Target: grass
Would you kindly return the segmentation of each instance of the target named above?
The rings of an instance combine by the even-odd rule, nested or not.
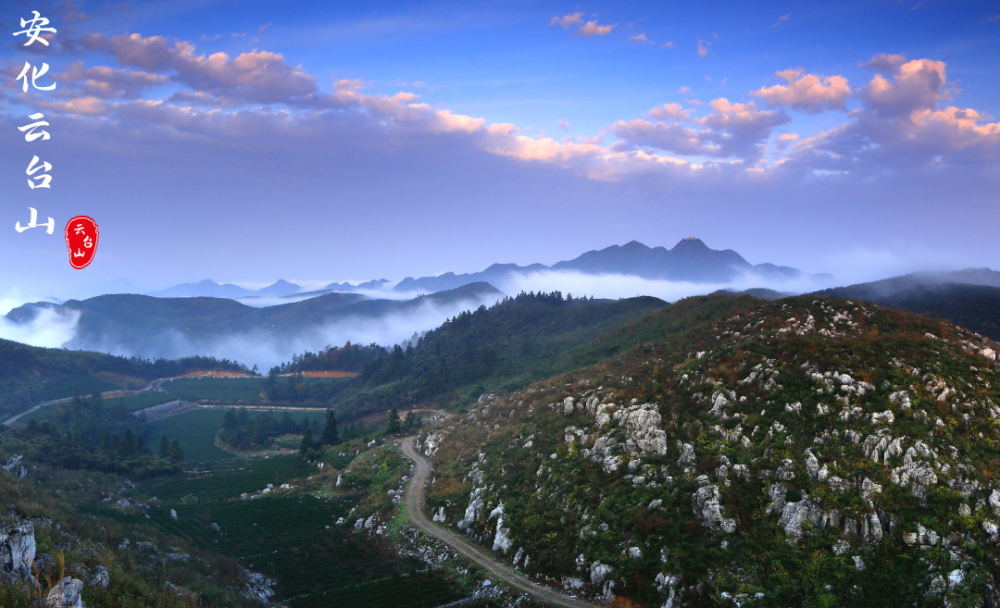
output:
[[[144,441],[155,450],[159,446],[160,438],[165,435],[170,440],[177,438],[184,453],[185,459],[196,462],[209,462],[232,458],[232,456],[214,445],[215,432],[222,426],[225,410],[208,410],[198,409],[151,422]]]
[[[266,378],[182,378],[163,383],[164,389],[179,397],[195,401],[206,401],[233,404],[259,405],[265,403],[262,393]],[[302,381],[309,385],[324,384],[343,382],[350,379],[340,378],[303,378]],[[285,382],[286,378],[281,378],[278,382]]]
[[[95,391],[104,391],[118,389],[121,385],[113,383],[90,376],[71,376],[46,382],[43,392],[32,396],[32,401],[36,403],[72,397],[75,387],[81,396],[88,395]]]

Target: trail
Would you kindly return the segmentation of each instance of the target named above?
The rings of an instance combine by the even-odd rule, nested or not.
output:
[[[135,390],[115,389],[101,392],[101,397],[109,399],[119,397],[127,397],[153,391],[158,392],[164,392],[161,385],[165,381],[175,379],[173,378],[160,378],[149,381],[146,386],[141,389]],[[43,408],[70,402],[73,397],[69,397],[40,403],[3,421],[3,425],[11,426],[21,417]],[[86,398],[86,395],[81,395],[81,398]]]
[[[402,453],[416,464],[406,496],[406,508],[411,519],[418,528],[444,542],[488,571],[509,586],[523,591],[548,604],[571,608],[595,608],[597,604],[574,598],[538,584],[524,576],[512,572],[508,567],[494,559],[483,549],[467,541],[445,528],[437,525],[429,520],[422,510],[424,493],[432,468],[429,462],[414,450],[413,443],[415,438],[411,436],[401,440]]]

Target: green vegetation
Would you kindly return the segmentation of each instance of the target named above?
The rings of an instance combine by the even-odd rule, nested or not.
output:
[[[443,509],[454,526],[478,498],[467,533],[490,546],[495,538],[498,505],[512,541],[505,560],[522,550],[531,561],[521,569],[558,580],[570,576],[585,579],[591,596],[603,595],[609,587],[589,584],[593,563],[606,564],[614,595],[642,605],[661,605],[669,594],[690,605],[710,605],[729,596],[748,606],[899,606],[982,605],[996,581],[997,544],[990,538],[1000,459],[1000,431],[994,421],[1000,398],[1000,369],[979,350],[998,347],[948,323],[838,299],[792,298],[770,303],[748,298],[718,296],[686,300],[609,334],[572,354],[580,359],[608,357],[596,365],[560,375],[509,394],[485,397],[436,439],[440,444],[428,508]],[[932,530],[934,541],[906,536],[921,530]]]
[[[197,409],[173,416],[150,422],[143,438],[147,445],[158,445],[161,437],[166,436],[168,440],[177,439],[183,448],[187,459],[194,462],[211,462],[230,458],[233,456],[214,445],[216,432],[221,428],[224,411],[220,410]]]

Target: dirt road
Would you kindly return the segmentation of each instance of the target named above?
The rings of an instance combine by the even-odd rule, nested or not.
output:
[[[414,449],[414,437],[407,437],[401,441],[402,453],[416,464],[406,496],[406,508],[411,519],[418,528],[444,542],[468,558],[511,587],[521,590],[550,605],[572,608],[594,608],[598,605],[583,600],[574,598],[538,584],[524,576],[514,573],[505,565],[497,561],[483,549],[460,537],[446,528],[439,526],[428,519],[422,509],[424,490],[428,482],[432,469],[431,464]]]

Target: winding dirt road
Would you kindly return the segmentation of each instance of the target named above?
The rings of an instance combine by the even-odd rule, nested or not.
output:
[[[414,437],[410,436],[401,441],[401,448],[404,455],[416,464],[406,496],[406,508],[411,519],[418,528],[449,545],[511,587],[521,590],[548,604],[570,608],[597,608],[596,604],[573,598],[538,584],[523,576],[516,574],[504,565],[493,558],[483,549],[467,541],[445,528],[437,525],[428,519],[422,510],[424,491],[432,470],[431,464],[414,449]]]

